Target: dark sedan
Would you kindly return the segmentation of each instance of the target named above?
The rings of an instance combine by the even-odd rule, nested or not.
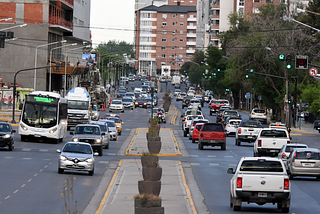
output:
[[[11,125],[9,123],[5,122],[0,122],[0,147],[7,147],[9,151],[12,151],[14,148],[14,136],[13,136],[16,131],[12,129]]]
[[[138,98],[136,102],[135,103],[135,108],[139,107],[146,108],[147,108],[147,100],[144,98]]]

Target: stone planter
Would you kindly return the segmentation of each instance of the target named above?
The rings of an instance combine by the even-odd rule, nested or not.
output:
[[[146,181],[157,181],[161,180],[162,174],[162,168],[160,167],[143,167],[142,170],[143,179]]]
[[[148,141],[147,144],[147,148],[148,146],[149,153],[154,154],[159,154],[161,149],[161,141]]]
[[[134,205],[135,209],[137,207],[161,207],[162,205],[162,200],[160,199],[153,199],[141,198],[137,198],[136,200],[135,198]]]
[[[157,156],[150,155],[148,156],[141,156],[141,161],[142,167],[148,167],[155,166],[159,166],[159,157]]]
[[[142,180],[138,181],[138,186],[139,194],[150,194],[154,195],[159,196],[161,189],[161,181],[147,181]]]
[[[146,134],[147,141],[161,141],[161,137],[150,137],[148,131]],[[160,132],[160,129],[159,130]]]
[[[164,207],[148,207],[150,208],[142,207],[135,207],[135,214],[164,214]]]

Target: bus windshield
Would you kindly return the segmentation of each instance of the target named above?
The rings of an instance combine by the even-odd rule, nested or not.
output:
[[[88,103],[88,101],[72,100],[68,100],[68,109],[73,109],[84,110],[88,110],[89,101]]]
[[[42,128],[47,128],[55,126],[57,123],[57,106],[52,105],[44,103],[32,103],[26,102],[25,105],[22,118],[22,121],[26,124],[33,127],[40,126],[44,127]]]

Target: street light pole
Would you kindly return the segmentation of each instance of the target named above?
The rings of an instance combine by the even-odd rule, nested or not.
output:
[[[67,40],[63,40],[61,41],[53,42],[51,43],[37,46],[35,52],[35,68],[37,67],[37,54],[38,48],[51,45],[56,44],[60,42],[63,43],[67,42]],[[36,91],[36,73],[37,69],[34,70],[34,91]]]
[[[78,44],[76,43],[71,43],[73,44],[69,44],[67,45],[61,46],[54,48],[53,47],[50,51],[50,69],[49,84],[49,92],[51,92],[51,72],[52,68],[51,64],[52,60],[52,51],[56,49],[58,49],[69,46],[74,46]]]

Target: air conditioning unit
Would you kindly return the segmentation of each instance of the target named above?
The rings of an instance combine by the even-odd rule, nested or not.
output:
[[[164,25],[162,25],[162,28],[164,28]]]

